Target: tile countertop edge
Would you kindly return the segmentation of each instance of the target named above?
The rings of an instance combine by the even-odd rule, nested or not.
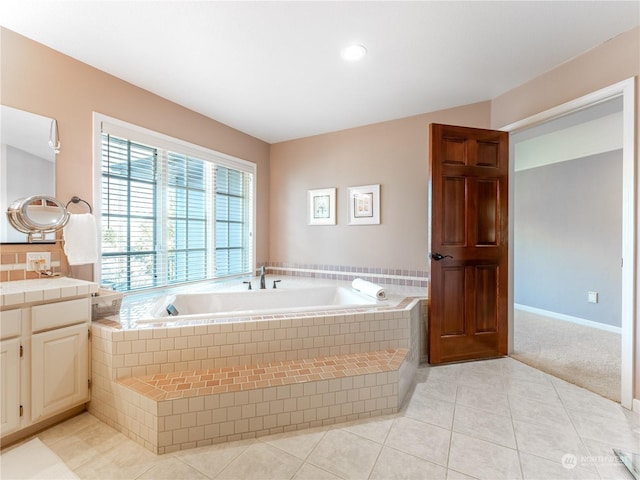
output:
[[[48,301],[74,297],[84,295],[90,295],[98,291],[98,283],[66,277],[53,277],[37,279],[0,282],[0,307],[6,307],[17,306],[26,303]]]

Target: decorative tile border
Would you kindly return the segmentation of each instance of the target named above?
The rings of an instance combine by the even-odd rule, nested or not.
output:
[[[416,270],[397,269],[373,267],[360,267],[335,265],[301,264],[286,262],[269,262],[266,266],[268,272],[272,274],[287,275],[311,278],[351,281],[357,278],[362,278],[368,281],[380,284],[427,288],[428,284],[428,272]]]

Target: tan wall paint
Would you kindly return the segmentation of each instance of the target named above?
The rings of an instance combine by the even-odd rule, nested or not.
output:
[[[58,119],[63,147],[57,163],[57,195],[64,200],[74,195],[92,199],[91,111],[96,111],[254,162],[258,164],[257,260],[427,270],[427,229],[428,123],[435,122],[490,128],[498,128],[630,77],[640,74],[640,27],[619,36],[531,81],[488,102],[272,145],[270,151],[267,144],[72,59],[5,29],[0,29],[0,103]],[[382,224],[378,226],[347,226],[346,187],[379,182],[382,186]],[[334,227],[307,226],[307,189],[338,187],[338,225]],[[635,398],[640,398],[640,366],[638,362]],[[638,334],[635,351],[640,351],[640,328]]]
[[[640,27],[628,31],[531,81],[492,100],[492,128],[498,128],[531,116],[629,78],[640,75]],[[640,331],[636,317],[635,330],[636,334],[635,345],[635,391],[634,398],[640,399]],[[640,110],[640,96],[636,85],[636,169],[640,155],[640,122],[638,118]],[[636,218],[636,224],[640,230],[640,218]],[[637,272],[637,281],[640,286],[640,272]],[[636,189],[636,206],[640,197]]]
[[[639,74],[640,70],[640,26],[616,37],[601,45],[514,89],[491,100],[491,128],[499,128],[562,104]]]
[[[6,29],[0,28],[1,85],[0,103],[34,113],[57,119],[62,147],[56,163],[56,196],[66,203],[74,194],[93,202],[92,125],[92,112],[97,112],[168,135],[250,161],[257,164],[257,262],[268,262],[269,220],[269,145],[264,142],[176,104]],[[76,268],[71,272],[75,276],[91,280],[91,269]]]
[[[274,144],[271,148],[271,177],[270,194],[271,216],[270,261],[304,264],[362,266],[428,271],[427,252],[427,202],[429,123],[450,123],[482,128],[489,126],[490,103],[485,102],[322,135]],[[381,184],[381,225],[348,226],[348,186]],[[337,187],[337,226],[308,226],[307,191],[311,189]]]

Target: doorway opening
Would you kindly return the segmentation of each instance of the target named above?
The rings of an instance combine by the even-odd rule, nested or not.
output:
[[[565,319],[584,319],[602,325],[608,325],[609,331],[620,330],[620,403],[627,408],[632,408],[634,375],[633,370],[633,342],[636,317],[635,304],[636,267],[635,252],[636,233],[634,228],[636,215],[635,204],[636,183],[635,152],[635,129],[634,125],[635,109],[635,83],[633,78],[516,123],[503,127],[515,137],[527,138],[527,130],[533,132],[532,126],[543,131],[558,123],[569,122],[573,118],[599,111],[601,119],[621,108],[621,124],[617,127],[622,139],[620,152],[621,160],[621,190],[618,203],[621,207],[620,214],[620,226],[616,228],[620,235],[618,252],[603,252],[605,256],[611,253],[619,269],[616,276],[619,282],[618,297],[619,313],[608,312],[606,321],[592,316],[595,320],[586,318],[585,310],[575,307],[584,307],[583,302],[575,303]],[[510,262],[510,303],[511,309],[509,319],[510,331],[509,352],[514,353],[514,340],[515,304],[522,301],[532,302],[531,296],[523,295],[518,290],[524,283],[518,276],[517,254],[512,247]],[[515,236],[518,221],[515,189],[511,187],[509,201],[514,220],[510,226],[510,245],[518,247],[518,240]],[[559,175],[561,170],[569,170],[572,162],[566,160],[538,167]],[[512,142],[510,178],[517,179],[518,161],[514,161],[517,142]],[[568,301],[570,285],[564,283],[564,292],[554,295],[555,305]],[[584,292],[584,303],[589,303],[599,293],[595,287]],[[564,250],[570,256],[582,247],[584,242],[578,242],[574,239],[570,244],[574,250]],[[584,287],[575,279],[571,286],[575,283],[580,290]],[[615,294],[614,289],[607,296],[610,301]],[[540,305],[550,306],[554,303],[548,300]],[[614,315],[619,317],[619,324],[613,319]],[[544,260],[562,261],[552,257]],[[536,177],[536,172],[530,173],[529,177]],[[587,169],[584,162],[582,171]],[[539,206],[549,210],[549,206]],[[591,158],[593,164],[598,160]],[[548,211],[549,216],[556,213]],[[576,272],[564,272],[571,275]],[[549,311],[560,308],[552,307]],[[548,309],[536,307],[543,311]],[[591,122],[599,123],[592,118]]]
[[[622,193],[622,96],[603,102],[512,134],[514,173],[511,182],[514,192],[514,346],[512,356],[520,361],[618,402],[621,390],[621,323]]]

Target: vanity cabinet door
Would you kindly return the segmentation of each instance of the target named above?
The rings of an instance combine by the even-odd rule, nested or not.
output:
[[[0,341],[0,437],[18,428],[20,423],[20,338],[15,338],[10,340]]]
[[[32,421],[37,421],[89,400],[88,335],[88,325],[81,324],[32,335]]]

